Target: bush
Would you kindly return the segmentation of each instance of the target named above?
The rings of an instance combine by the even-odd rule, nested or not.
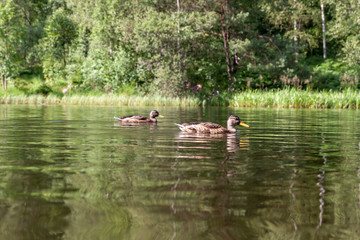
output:
[[[326,73],[321,73],[317,72],[319,73],[315,73],[313,77],[313,81],[310,83],[310,87],[313,89],[323,90],[326,89],[333,89],[331,90],[339,89],[340,85],[339,75],[330,72]]]
[[[36,89],[35,88],[35,93],[38,94],[40,94],[46,96],[50,93],[54,91],[46,84],[44,83],[41,85]]]
[[[333,59],[329,59],[323,60],[317,59],[318,61],[313,60],[315,59],[310,59],[309,64],[312,69],[313,75],[313,80],[311,84],[310,84],[313,89],[317,89],[321,90],[326,89],[331,89],[333,90],[340,89],[341,85],[340,78],[349,71],[343,63],[337,60]]]
[[[12,80],[15,88],[16,88],[24,92],[30,91],[28,90],[30,89],[29,82],[23,79],[16,78]]]

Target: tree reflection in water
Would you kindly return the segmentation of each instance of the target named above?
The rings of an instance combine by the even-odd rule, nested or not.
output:
[[[318,186],[320,192],[319,195],[320,196],[319,201],[319,211],[320,209],[319,216],[319,222],[317,226],[315,231],[314,238],[316,238],[316,235],[318,231],[322,225],[323,220],[324,208],[324,204],[325,204],[324,200],[325,196],[325,192],[326,192],[324,187],[325,173],[326,173],[325,168],[327,164],[327,159],[325,155],[324,154],[324,150],[322,149],[320,149],[320,156],[322,156],[323,160],[323,164],[322,168],[319,169],[318,180],[316,185]],[[323,133],[321,133],[322,139],[322,144],[325,144],[326,143],[325,138]]]
[[[227,232],[228,221],[236,215],[241,212],[246,210],[233,204],[234,198],[240,197],[234,194],[234,188],[236,188],[236,182],[242,177],[237,174],[243,174],[238,167],[239,150],[249,150],[249,140],[247,136],[241,136],[237,134],[202,134],[178,132],[175,137],[177,144],[177,150],[178,154],[172,167],[175,168],[179,165],[179,159],[196,159],[199,161],[203,160],[204,162],[213,163],[217,168],[208,179],[209,184],[212,182],[211,186],[207,184],[200,187],[205,189],[204,197],[211,201],[211,205],[202,207],[209,210],[200,213],[205,218],[210,213],[212,217],[210,219],[206,218],[209,227],[213,224],[217,225],[217,229],[208,229],[207,234],[218,236],[222,236],[223,239],[232,239],[232,233]],[[177,187],[178,188],[181,177],[179,177],[172,189],[174,192],[174,199]],[[222,159],[219,159],[219,152],[222,152]],[[207,169],[199,169],[199,174]],[[190,151],[193,155],[188,155]],[[176,214],[174,209],[172,213]],[[207,212],[212,209],[211,213]],[[174,205],[170,206],[173,209]],[[240,202],[236,204],[243,204]],[[224,226],[223,228],[218,226]]]

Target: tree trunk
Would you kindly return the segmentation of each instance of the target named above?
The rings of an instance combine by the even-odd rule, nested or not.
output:
[[[325,36],[326,31],[325,20],[324,7],[323,0],[320,1],[321,5],[321,11],[322,25],[323,41],[323,58],[325,59],[327,58],[326,47],[326,34]]]
[[[232,92],[233,90],[232,72],[231,69],[230,51],[229,42],[229,28],[227,24],[226,25],[225,17],[228,11],[228,4],[227,0],[223,1],[225,2],[221,1],[221,8],[222,12],[220,14],[221,28],[224,45],[224,49],[226,61],[227,68],[228,82],[228,92]]]
[[[298,57],[299,55],[297,47],[298,45],[298,39],[296,33],[297,35],[296,31],[298,30],[297,23],[298,25],[297,20],[295,16],[294,23],[294,30],[295,34],[294,37],[295,53],[295,60],[296,64],[298,61]],[[296,4],[297,0],[294,0],[295,10],[296,8]]]
[[[232,82],[231,69],[230,52],[228,38],[228,34],[223,28],[222,33],[224,43],[224,47],[226,62],[227,66],[228,82],[228,92],[232,92]]]
[[[29,24],[30,27],[32,25],[31,18],[31,11],[29,10],[27,15],[26,7],[24,7],[23,10],[23,21],[24,25]],[[23,60],[23,64],[25,68],[26,63],[27,53],[27,47],[24,47]],[[29,40],[25,40],[25,46],[27,45],[28,41]],[[32,68],[32,63],[30,63],[30,68]]]
[[[186,85],[186,83],[183,72],[183,66],[181,46],[180,35],[180,0],[177,0],[177,34],[178,32],[177,40],[177,44],[178,62],[179,60],[178,64],[181,80],[182,85],[185,89]]]
[[[6,72],[8,71],[5,71],[5,75],[2,71],[2,87],[5,92],[7,89],[7,81]],[[8,43],[6,39],[5,41],[5,62],[6,60],[5,65],[6,63],[5,68],[7,68],[7,65],[6,67],[8,60]]]
[[[63,67],[66,67],[67,62],[66,61],[66,50],[64,45],[63,50]]]
[[[1,80],[2,88],[5,92],[7,89],[7,81],[6,77],[2,71],[1,76]]]
[[[177,40],[178,54],[180,57],[180,19],[179,21],[180,13],[180,0],[177,0],[177,31],[178,35]]]

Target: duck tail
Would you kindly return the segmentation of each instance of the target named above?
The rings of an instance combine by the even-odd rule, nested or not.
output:
[[[177,125],[180,130],[183,131],[184,131],[184,126],[180,124],[175,123],[175,125]]]
[[[119,118],[114,116],[114,120],[115,119],[119,121],[123,120]]]

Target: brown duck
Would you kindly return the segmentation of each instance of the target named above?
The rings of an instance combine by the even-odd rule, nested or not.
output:
[[[162,118],[163,116],[159,114],[160,113],[156,110],[154,110],[150,112],[150,118],[148,118],[144,116],[138,115],[134,115],[119,117],[113,117],[116,119],[120,122],[123,123],[156,123],[157,121],[156,117],[158,117]]]
[[[227,128],[224,127],[218,124],[210,122],[195,122],[179,124],[176,124],[179,128],[181,131],[191,133],[196,133],[215,134],[234,133],[237,131],[235,127],[236,125],[240,125],[245,127],[249,127],[250,126],[242,122],[241,121],[239,117],[235,115],[230,115],[227,121]]]

